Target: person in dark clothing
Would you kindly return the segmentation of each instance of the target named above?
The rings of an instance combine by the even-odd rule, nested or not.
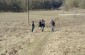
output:
[[[35,25],[33,20],[32,23],[32,33],[34,31]]]
[[[51,21],[52,31],[54,31],[55,24],[54,20]]]
[[[44,31],[45,23],[45,21],[43,19],[41,22],[42,33]]]
[[[39,22],[39,27],[41,27],[41,19]]]
[[[39,31],[38,29],[39,33],[41,29],[41,20],[39,20]]]

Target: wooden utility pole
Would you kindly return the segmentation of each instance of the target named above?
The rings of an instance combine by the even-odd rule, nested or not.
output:
[[[65,7],[65,0],[63,0],[63,13],[64,15]]]
[[[30,26],[29,14],[29,10],[30,12],[29,7],[29,0],[27,0],[27,9],[28,19],[28,23]]]

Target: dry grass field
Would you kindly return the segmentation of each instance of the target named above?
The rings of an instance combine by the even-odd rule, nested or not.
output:
[[[12,12],[6,13],[0,13],[0,55],[85,55],[85,16],[83,15],[58,15],[63,13],[67,14],[69,13],[71,14],[75,14],[75,11],[74,10],[66,11],[58,10],[60,11],[55,10],[51,11],[47,10],[49,11],[30,11],[30,26],[28,23],[27,13],[10,13]],[[40,19],[44,19],[46,21],[46,25],[45,30],[44,32],[41,32],[38,27],[38,22]],[[51,30],[50,21],[54,18],[56,23],[55,32],[51,32]],[[31,29],[31,21],[35,20],[33,21],[35,21],[36,27],[34,32],[32,34]],[[84,10],[82,10],[78,9],[78,13],[81,14],[85,14]]]

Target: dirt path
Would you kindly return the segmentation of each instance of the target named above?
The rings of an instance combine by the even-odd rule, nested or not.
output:
[[[43,33],[38,35],[38,36],[27,48],[22,51],[23,53],[25,53],[21,55],[42,55],[45,45],[47,40],[50,36],[52,33],[53,32],[49,32],[47,33],[43,32]],[[27,50],[27,51],[26,52],[26,50]],[[23,51],[24,51],[25,52],[23,52]]]

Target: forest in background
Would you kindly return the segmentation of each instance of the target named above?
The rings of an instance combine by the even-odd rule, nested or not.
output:
[[[26,9],[35,10],[43,9],[46,10],[57,9],[63,6],[64,6],[64,9],[67,10],[73,8],[81,8],[85,9],[85,0],[0,0],[0,11],[4,11],[9,12],[7,11],[16,12],[23,12],[28,10]]]

